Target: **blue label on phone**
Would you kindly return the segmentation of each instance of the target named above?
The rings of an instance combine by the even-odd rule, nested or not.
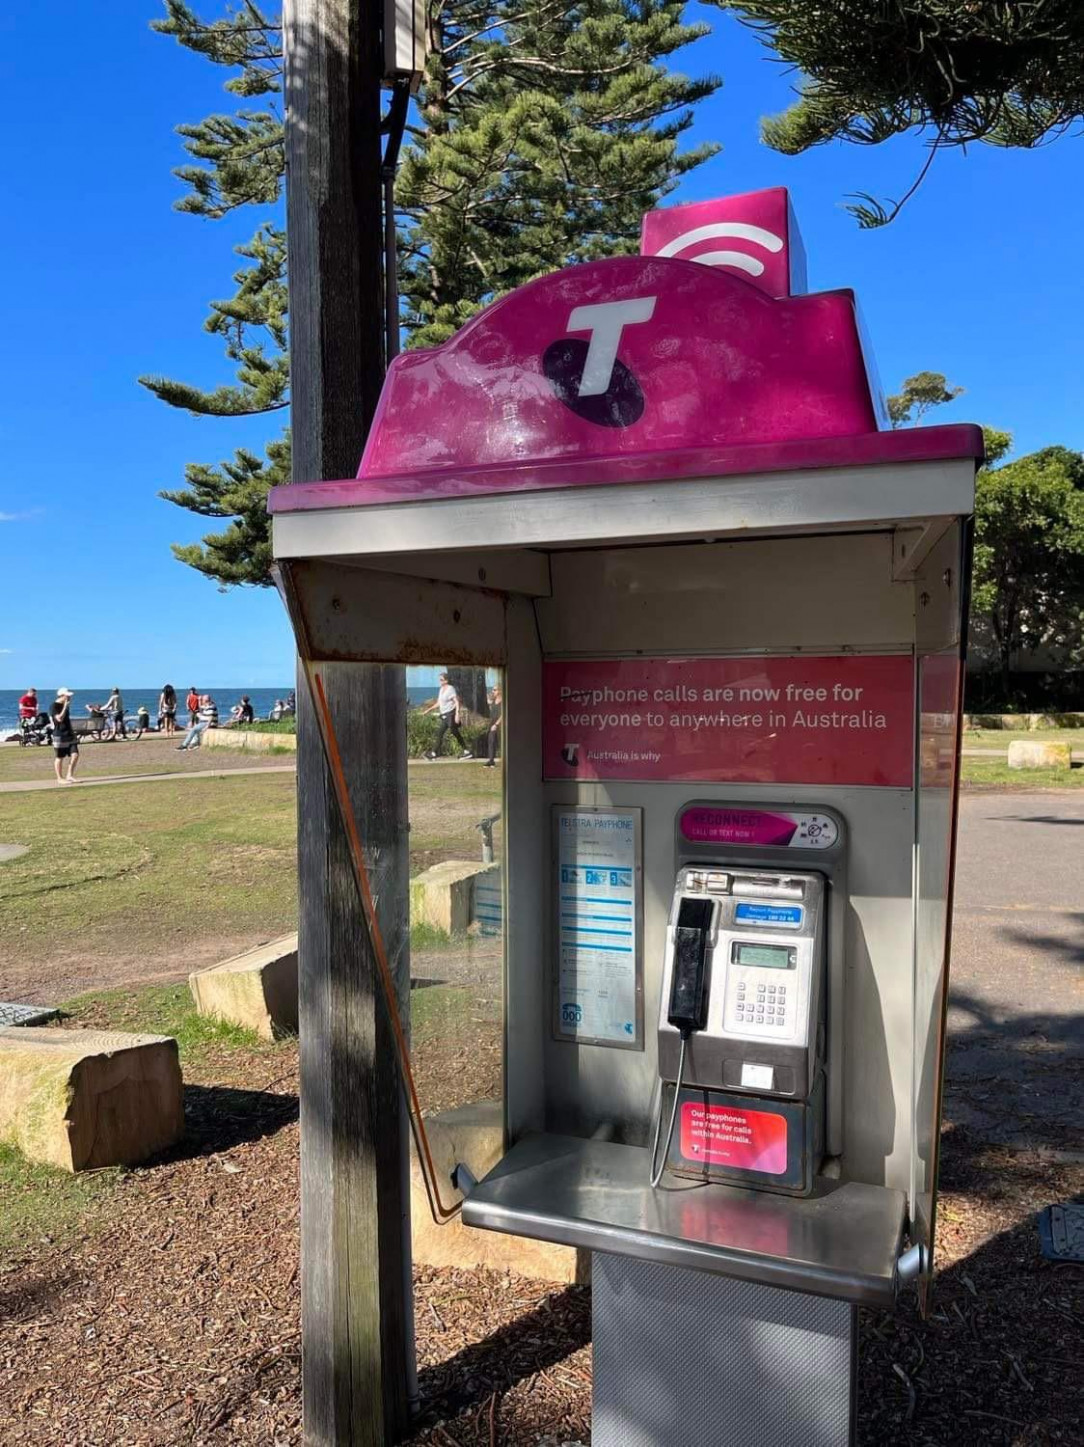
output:
[[[764,904],[741,902],[736,905],[735,918],[740,922],[798,927],[802,924],[803,911],[801,906]]]

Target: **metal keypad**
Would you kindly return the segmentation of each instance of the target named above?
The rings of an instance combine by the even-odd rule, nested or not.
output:
[[[787,986],[758,981],[754,983],[743,975],[737,982],[730,1027],[758,1032],[770,1027],[774,1031],[789,1031],[792,1024],[793,1014],[789,1007],[794,1001],[794,990],[792,986],[789,998]]]

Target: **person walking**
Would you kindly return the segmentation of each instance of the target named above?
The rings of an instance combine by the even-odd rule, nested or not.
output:
[[[467,759],[473,757],[471,750],[467,746],[459,729],[461,706],[457,691],[451,683],[448,675],[445,671],[439,675],[439,686],[437,699],[420,711],[424,714],[439,712],[439,727],[433,748],[426,753],[427,759],[434,760],[440,756],[445,736],[449,731],[460,747],[462,758]]]
[[[502,695],[499,687],[493,689],[490,700],[491,710],[491,721],[487,737],[487,759],[485,767],[496,767],[496,755],[499,738],[499,732],[503,718]]]
[[[194,727],[197,722],[200,703],[200,697],[194,686],[191,686],[186,699],[186,706],[189,716],[189,728]]]
[[[75,782],[74,776],[78,764],[79,754],[78,742],[70,715],[70,707],[73,691],[65,687],[57,690],[56,698],[49,712],[53,730],[54,764],[57,783],[70,784]],[[63,766],[66,759],[67,763],[66,775]]]
[[[107,737],[113,739],[120,737],[126,740],[128,736],[125,722],[123,700],[118,687],[114,687],[105,706],[106,717],[109,721],[110,732]]]
[[[175,688],[168,682],[163,688],[159,698],[158,711],[159,727],[167,737],[172,737],[176,731],[177,698]]]

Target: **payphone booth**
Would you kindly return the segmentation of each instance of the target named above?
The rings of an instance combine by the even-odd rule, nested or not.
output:
[[[732,1443],[845,1443],[852,1439],[857,1306],[892,1307],[904,1282],[930,1283],[933,1243],[971,516],[982,434],[972,425],[886,431],[852,293],[805,293],[800,241],[783,190],[658,211],[645,218],[643,252],[543,276],[488,308],[443,346],[395,360],[357,479],[294,485],[273,492],[274,540],[298,637],[310,659],[475,664],[503,672],[504,1159],[480,1182],[458,1173],[467,1226],[566,1243],[593,1253],[595,1447]]]

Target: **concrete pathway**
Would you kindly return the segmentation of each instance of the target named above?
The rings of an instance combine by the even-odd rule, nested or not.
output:
[[[970,1127],[977,1140],[1051,1151],[1060,1157],[1084,1161],[1079,1125],[1084,1116],[1084,982],[1084,794],[1076,791],[1015,792],[964,794],[961,801],[946,1070],[946,1115],[952,1123]]]
[[[231,777],[242,775],[253,775],[296,772],[296,764],[290,764],[228,769],[213,769],[197,771],[118,776],[90,776],[77,780],[74,785],[57,784],[55,778],[41,780],[0,783],[0,793],[10,793],[65,789],[82,789],[104,785]]]

